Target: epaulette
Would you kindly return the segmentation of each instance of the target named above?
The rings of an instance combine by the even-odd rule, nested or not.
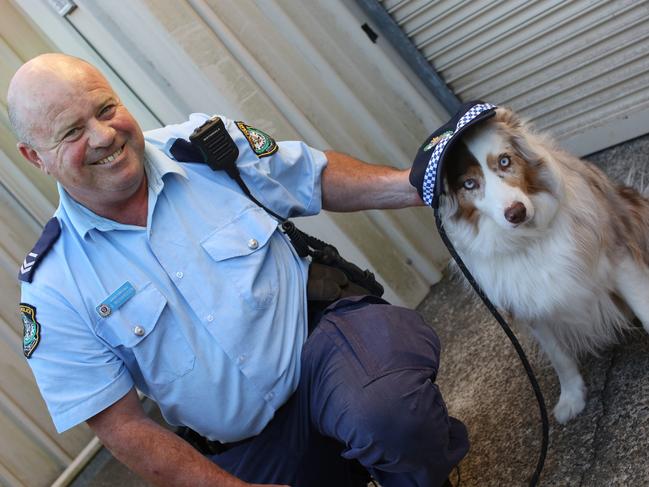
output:
[[[60,224],[57,218],[53,217],[47,222],[39,239],[24,260],[20,268],[18,275],[19,280],[26,282],[32,282],[33,276],[36,269],[42,260],[60,236],[61,230]]]

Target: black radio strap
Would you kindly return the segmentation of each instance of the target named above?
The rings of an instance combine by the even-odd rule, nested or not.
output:
[[[247,197],[257,205],[281,222],[282,229],[289,238],[298,255],[303,258],[309,256],[313,262],[337,268],[344,273],[351,282],[357,284],[373,295],[380,297],[384,291],[383,287],[375,278],[374,274],[368,270],[363,270],[354,264],[345,260],[334,246],[305,233],[299,229],[286,217],[281,216],[266,207],[255,198],[243,180],[236,162],[239,155],[238,147],[228,132],[222,120],[218,117],[213,117],[191,133],[189,140],[177,139],[170,148],[171,155],[178,161],[189,161],[206,163],[214,171],[224,170],[238,185]]]
[[[248,198],[282,223],[287,220],[266,207],[254,197],[243,180],[236,164],[239,153],[238,148],[226,129],[222,120],[217,117],[213,117],[194,131],[190,136],[190,140],[176,139],[170,149],[172,156],[178,161],[193,161],[206,163],[214,171],[224,170],[238,185]]]

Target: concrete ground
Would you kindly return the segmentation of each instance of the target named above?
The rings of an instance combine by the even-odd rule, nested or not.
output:
[[[438,380],[451,415],[461,418],[468,426],[473,447],[460,466],[461,487],[495,487],[526,486],[537,462],[541,438],[541,426],[538,405],[523,369],[508,339],[486,309],[458,279],[445,278],[433,288],[419,308],[439,334],[443,344],[442,364]],[[649,337],[640,327],[626,335],[621,344],[604,351],[597,357],[585,357],[580,365],[589,390],[587,407],[579,417],[565,425],[558,425],[550,413],[559,393],[557,379],[552,369],[528,341],[523,342],[544,394],[550,416],[550,445],[540,485],[550,487],[586,487],[649,486]],[[616,179],[624,183],[629,173],[634,174],[633,182],[640,182],[645,173],[645,184],[649,185],[649,134],[588,157]],[[114,460],[107,451],[103,449],[72,485],[76,487],[141,487],[146,485]]]

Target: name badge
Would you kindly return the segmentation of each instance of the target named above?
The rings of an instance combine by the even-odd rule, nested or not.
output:
[[[131,283],[127,281],[111,294],[96,307],[96,310],[99,315],[104,318],[108,317],[114,311],[118,309],[127,301],[135,295],[135,288]]]

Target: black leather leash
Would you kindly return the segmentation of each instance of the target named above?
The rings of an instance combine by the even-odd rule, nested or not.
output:
[[[443,170],[446,162],[453,164],[453,161],[446,161],[446,157],[454,146],[470,128],[495,115],[497,106],[477,100],[464,103],[447,123],[440,127],[423,142],[414,159],[410,175],[410,182],[417,189],[420,196],[425,203],[433,208],[437,229],[444,243],[463,274],[504,331],[514,347],[525,370],[537,400],[539,407],[542,424],[542,440],[541,449],[536,467],[529,484],[532,487],[537,485],[545,462],[549,441],[549,424],[547,410],[540,387],[523,349],[509,325],[480,287],[454,248],[445,231],[439,208],[440,196],[444,193]]]
[[[511,342],[524,368],[538,403],[539,407],[542,424],[542,443],[539,456],[535,470],[530,480],[529,487],[537,487],[547,454],[549,440],[549,422],[547,409],[542,392],[537,379],[524,351],[520,343],[507,322],[486,295],[467,268],[462,260],[455,250],[444,229],[440,213],[439,207],[435,207],[434,212],[437,229],[444,243],[455,261],[465,277],[499,324]]]

